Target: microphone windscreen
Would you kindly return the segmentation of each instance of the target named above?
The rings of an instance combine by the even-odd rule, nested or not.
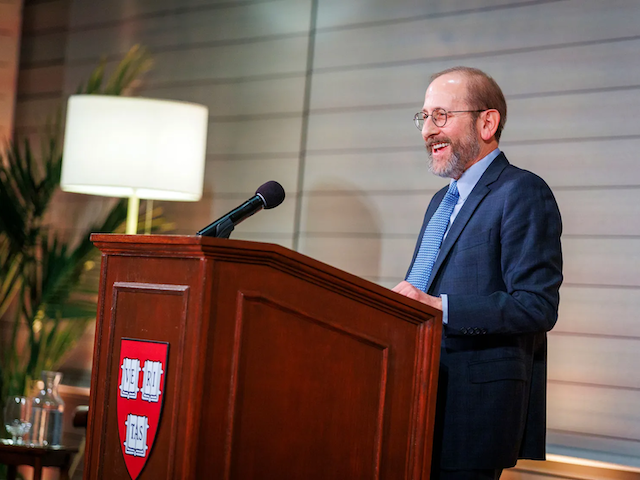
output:
[[[256,195],[260,195],[263,199],[265,204],[265,209],[270,209],[276,207],[282,203],[285,197],[285,192],[282,186],[278,182],[274,181],[268,181],[259,187],[256,191]]]

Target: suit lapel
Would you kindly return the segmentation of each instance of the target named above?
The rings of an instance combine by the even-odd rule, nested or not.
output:
[[[428,292],[444,261],[455,243],[458,239],[471,217],[486,195],[491,191],[490,186],[499,176],[505,167],[509,164],[503,153],[494,159],[477,183],[463,205],[450,228],[438,254],[431,273],[429,281],[425,289]]]

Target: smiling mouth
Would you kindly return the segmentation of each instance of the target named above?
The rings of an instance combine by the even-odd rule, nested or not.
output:
[[[450,145],[449,143],[445,142],[440,142],[442,143],[437,143],[432,145],[431,148],[432,153],[436,153]]]

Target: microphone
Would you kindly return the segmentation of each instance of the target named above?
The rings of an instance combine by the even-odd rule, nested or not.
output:
[[[285,197],[285,192],[282,186],[276,181],[268,181],[259,187],[254,196],[219,219],[213,222],[201,230],[197,232],[197,235],[204,236],[209,236],[219,238],[228,238],[235,226],[262,209],[269,209],[274,208],[281,204]]]

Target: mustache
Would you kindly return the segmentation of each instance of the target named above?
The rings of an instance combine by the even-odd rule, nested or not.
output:
[[[452,144],[452,141],[447,137],[434,137],[436,138],[431,138],[425,142],[425,146],[426,146],[429,151],[434,144],[443,143],[447,143]]]

